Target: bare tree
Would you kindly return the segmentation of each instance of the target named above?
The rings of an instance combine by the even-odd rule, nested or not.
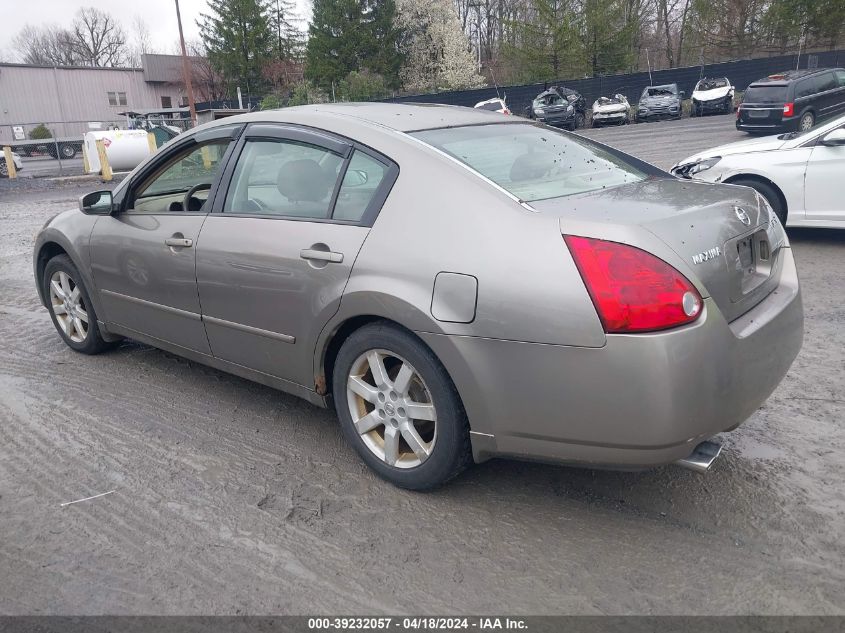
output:
[[[97,67],[113,67],[123,65],[128,62],[129,53],[126,34],[123,28],[112,15],[93,7],[83,7],[77,13],[72,26],[73,41],[77,54],[85,65]]]
[[[54,25],[35,26],[31,25],[26,25],[13,40],[13,46],[21,60],[25,63],[37,65],[78,65],[80,61],[74,42],[73,34],[69,31]]]
[[[137,14],[133,17],[131,29],[133,35],[133,39],[129,54],[131,66],[141,66],[141,55],[154,52],[151,40],[149,27],[141,14]]]

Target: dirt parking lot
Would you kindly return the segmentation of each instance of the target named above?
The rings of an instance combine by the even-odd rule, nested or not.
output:
[[[0,191],[0,614],[300,614],[304,613],[527,614],[842,614],[845,607],[845,232],[789,231],[803,284],[806,315],[804,348],[781,387],[741,429],[721,437],[727,448],[710,473],[699,475],[673,466],[639,473],[594,471],[495,460],[474,468],[443,489],[426,495],[398,490],[378,480],[343,442],[332,414],[278,392],[131,342],[97,358],[75,354],[61,342],[35,293],[31,267],[33,235],[51,215],[74,204],[83,187],[64,187]],[[730,116],[585,132],[664,167],[695,151],[737,138]],[[62,508],[61,503],[112,490],[114,494]]]

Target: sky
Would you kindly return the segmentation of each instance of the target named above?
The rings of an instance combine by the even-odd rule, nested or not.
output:
[[[17,61],[11,42],[17,33],[27,24],[46,24],[69,25],[78,9],[83,6],[93,6],[110,13],[122,23],[132,44],[132,24],[136,16],[140,16],[147,24],[153,49],[161,52],[174,53],[178,50],[178,32],[174,0],[25,0],[0,0],[0,61]],[[196,21],[207,6],[207,0],[179,0],[184,33],[187,40],[200,38]],[[310,0],[296,0],[297,11],[302,19],[310,17]],[[300,24],[304,28],[306,23],[304,19]]]

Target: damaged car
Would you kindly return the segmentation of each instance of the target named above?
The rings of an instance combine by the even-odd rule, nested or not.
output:
[[[530,111],[530,117],[540,122],[559,127],[563,127],[570,130],[583,127],[586,117],[586,100],[581,94],[574,90],[562,87],[556,86],[542,92],[533,100]]]
[[[638,104],[636,116],[637,122],[660,118],[669,118],[680,119],[682,115],[682,101],[686,94],[681,91],[676,83],[662,85],[649,86],[644,89]]]
[[[629,112],[630,106],[626,97],[621,94],[616,94],[612,97],[601,97],[594,102],[592,108],[592,127],[597,127],[610,124],[619,125],[624,125],[629,123]]]
[[[703,78],[696,85],[691,96],[692,105],[691,116],[701,116],[709,112],[728,113],[733,112],[735,88],[725,76],[718,78]]]
[[[845,228],[845,205],[838,182],[845,170],[845,115],[806,131],[749,139],[709,149],[682,160],[671,169],[671,173],[680,178],[750,187],[758,192],[766,201],[783,225],[825,228]]]

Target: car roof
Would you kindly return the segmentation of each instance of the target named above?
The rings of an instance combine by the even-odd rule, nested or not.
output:
[[[818,69],[813,69],[791,70],[773,74],[755,81],[750,84],[750,86],[777,85],[776,86],[786,85],[799,79],[834,70],[842,70],[835,68],[822,68]]]
[[[344,103],[318,104],[260,111],[227,117],[194,129],[208,129],[217,125],[225,125],[234,123],[267,122],[289,123],[308,125],[332,131],[328,125],[334,117],[343,117],[349,122],[357,122],[363,127],[380,127],[402,132],[448,127],[496,123],[505,123],[502,116],[496,112],[467,107],[438,104],[404,103],[361,103],[350,102]]]

